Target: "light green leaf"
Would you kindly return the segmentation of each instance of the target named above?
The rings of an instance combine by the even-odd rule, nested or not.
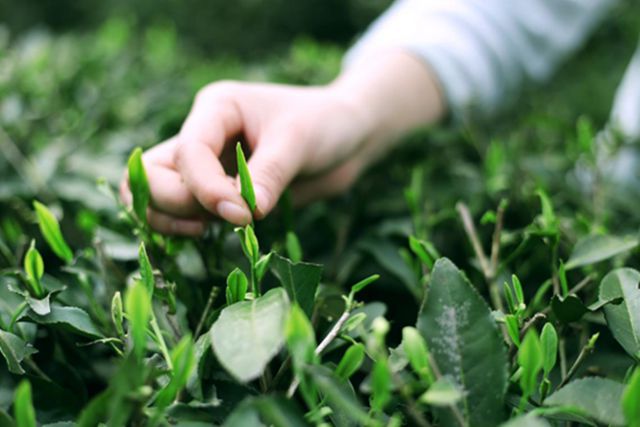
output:
[[[236,268],[229,274],[227,278],[226,299],[227,304],[230,305],[244,300],[248,287],[248,279],[242,270]]]
[[[196,365],[196,361],[193,341],[189,335],[183,337],[171,351],[171,357],[173,368],[170,381],[159,393],[156,402],[156,406],[160,408],[164,408],[174,401],[180,390],[185,386],[190,375]]]
[[[286,317],[289,311],[289,301],[286,291],[282,288],[275,288],[255,300],[239,302],[224,309],[210,331],[213,351],[223,367],[241,382],[247,382],[259,377],[270,360],[278,353],[284,342],[284,329]]]
[[[607,323],[615,338],[629,354],[637,359],[640,359],[640,271],[628,268],[620,268],[612,271],[604,277],[600,285],[599,294],[599,300],[608,301],[621,300],[617,305],[613,303],[605,305],[603,309]]]
[[[500,425],[500,427],[549,427],[550,425],[545,419],[531,414],[527,414],[512,419]]]
[[[271,260],[271,269],[273,273],[279,280],[282,285],[286,290],[291,300],[298,303],[308,317],[312,315],[314,304],[316,291],[320,282],[323,267],[317,264],[305,263],[294,263],[290,260],[281,256],[274,254]]]
[[[621,426],[625,424],[621,401],[624,388],[623,384],[608,379],[600,378],[585,378],[573,381],[548,397],[544,402],[544,406],[557,406],[564,407],[602,423],[617,426]]]
[[[301,262],[303,258],[303,254],[301,246],[298,238],[296,234],[292,231],[288,231],[286,234],[286,238],[285,245],[288,257],[290,258],[292,262],[297,263]]]
[[[640,427],[640,367],[637,367],[631,377],[622,395],[622,403],[623,411],[629,427]]]
[[[22,375],[26,373],[20,364],[24,359],[24,358],[38,351],[21,338],[11,333],[0,330],[0,350],[7,363],[8,370],[12,373]]]
[[[535,392],[537,385],[537,377],[543,367],[543,356],[542,349],[538,335],[535,329],[530,329],[525,336],[519,348],[518,355],[518,363],[521,368],[520,385],[523,392],[526,396],[530,396]]]
[[[487,304],[456,266],[445,257],[435,263],[431,276],[428,292],[419,314],[417,327],[426,340],[431,353],[443,375],[449,375],[465,395],[457,406],[471,425],[498,425],[504,418],[504,399],[507,383],[507,360],[503,341]],[[440,413],[444,425],[456,425],[457,422],[450,411],[443,409]]]
[[[391,372],[386,358],[379,358],[374,364],[371,376],[372,378],[371,384],[372,388],[371,409],[375,411],[382,411],[391,399]]]
[[[148,295],[152,299],[155,288],[155,281],[152,268],[146,249],[144,242],[141,242],[139,247],[138,258],[140,270],[140,275],[142,283],[144,284]]]
[[[43,298],[45,295],[45,291],[41,283],[41,279],[44,273],[44,264],[41,255],[35,247],[35,242],[33,239],[29,248],[24,258],[24,269],[27,276],[27,281],[30,288],[29,290],[32,295],[37,298]]]
[[[132,195],[133,203],[133,208],[136,215],[140,222],[147,225],[147,217],[146,212],[150,199],[150,189],[146,173],[142,159],[142,149],[138,147],[131,154],[128,161],[128,175],[129,187]]]
[[[314,330],[309,320],[298,304],[293,303],[289,315],[286,322],[285,331],[287,346],[294,363],[294,368],[299,369],[305,364],[314,363],[316,359],[315,355],[316,341]]]
[[[152,308],[150,298],[147,292],[146,287],[142,282],[136,281],[132,286],[127,289],[125,296],[125,304],[127,317],[129,325],[129,333],[132,339],[134,352],[137,358],[141,359],[144,353],[146,346],[146,333],[149,322],[151,318],[151,312]]]
[[[35,412],[32,401],[31,385],[27,380],[23,380],[16,389],[14,401],[14,416],[17,427],[37,427]]]
[[[103,336],[96,327],[87,313],[83,310],[77,307],[52,305],[50,313],[43,316],[39,315],[34,312],[29,312],[28,317],[33,321],[40,324],[49,325],[57,325],[61,327],[72,331],[79,334],[94,338],[102,338]]]
[[[51,211],[43,204],[34,200],[33,205],[35,209],[38,220],[39,227],[43,236],[55,254],[68,264],[73,260],[73,253],[67,244],[61,232],[58,221]]]
[[[636,247],[639,242],[637,237],[628,236],[626,237],[620,237],[609,235],[590,235],[578,241],[569,259],[565,265],[566,270],[568,270],[583,266],[597,263],[628,251]]]
[[[357,343],[351,345],[347,350],[335,370],[336,377],[346,381],[348,379],[359,369],[363,362],[365,357],[365,348],[363,344]]]
[[[111,306],[111,318],[114,326],[119,336],[124,336],[123,321],[124,317],[121,293],[118,290],[114,295],[112,299]]]
[[[256,211],[256,202],[254,190],[246,159],[243,152],[241,144],[238,142],[236,146],[237,167],[241,186],[241,195],[249,207],[252,213]]]
[[[420,334],[418,330],[412,327],[405,327],[402,331],[402,347],[407,358],[414,372],[428,385],[434,382],[435,378],[429,364],[429,355],[426,343],[424,339]]]
[[[439,379],[431,385],[427,391],[420,397],[420,401],[430,405],[444,407],[454,405],[458,403],[462,399],[463,395],[462,391],[458,387],[449,377],[446,376]]]
[[[547,322],[544,326],[541,333],[540,340],[542,348],[543,362],[543,368],[545,376],[548,376],[556,364],[558,349],[558,336],[553,324]]]

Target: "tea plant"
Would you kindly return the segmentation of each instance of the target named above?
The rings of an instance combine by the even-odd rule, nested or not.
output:
[[[197,67],[198,60],[166,60],[178,51],[169,39],[144,38],[142,54],[124,48],[138,40],[116,20],[87,38],[47,37],[0,46],[0,149],[0,354],[0,423],[14,426],[227,425],[507,426],[586,425],[640,426],[640,269],[633,179],[610,176],[603,168],[626,147],[607,132],[597,132],[606,111],[584,118],[582,97],[557,87],[547,95],[565,100],[553,103],[541,93],[532,98],[532,105],[492,129],[441,130],[417,135],[380,170],[367,175],[351,194],[340,200],[296,211],[285,196],[271,218],[238,228],[214,220],[202,238],[190,240],[158,235],[145,219],[151,196],[139,148],[123,161],[134,140],[158,140],[174,131],[189,96],[164,91],[178,72],[197,85],[203,76],[224,75],[235,66],[226,62]],[[320,46],[310,50],[318,56],[297,54],[264,67],[271,77],[298,81],[307,68],[329,76]],[[238,144],[235,152],[242,196],[252,212],[257,208],[244,153]],[[125,206],[114,194],[114,186],[126,166],[133,205]],[[630,5],[618,27],[638,37]],[[597,62],[605,47],[569,66],[582,71],[581,61]],[[105,103],[95,103],[95,87],[104,87]],[[121,71],[148,78],[117,79]],[[73,61],[65,60],[65,52],[80,52]],[[64,135],[66,139],[49,141],[49,134]],[[84,98],[86,112],[73,101]],[[604,90],[599,76],[593,90]]]

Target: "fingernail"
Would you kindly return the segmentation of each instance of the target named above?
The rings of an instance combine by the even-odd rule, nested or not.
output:
[[[264,187],[260,185],[256,185],[254,188],[254,191],[256,199],[257,209],[260,214],[264,214],[267,209],[268,209],[270,201],[269,194]]]
[[[251,215],[246,208],[244,208],[232,202],[228,201],[223,201],[218,203],[217,208],[218,215],[224,219],[232,223],[237,224],[248,224],[251,220]]]

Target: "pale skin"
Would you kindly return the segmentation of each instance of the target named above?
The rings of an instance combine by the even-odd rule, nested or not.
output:
[[[227,153],[241,135],[251,151],[248,163],[255,189],[257,206],[253,216],[258,219],[270,214],[284,190],[290,186],[295,203],[303,203],[337,194],[347,190],[367,167],[392,148],[402,135],[418,127],[435,123],[445,114],[446,106],[435,76],[428,66],[407,52],[395,50],[361,60],[347,68],[331,83],[325,86],[306,87],[226,81],[209,84],[199,92],[179,134],[145,152],[143,159],[151,188],[152,200],[148,215],[150,225],[160,233],[193,236],[202,235],[208,221],[218,217],[239,226],[251,222],[252,214],[240,195],[238,179],[225,172]],[[128,205],[131,201],[126,176],[121,185],[121,196]]]

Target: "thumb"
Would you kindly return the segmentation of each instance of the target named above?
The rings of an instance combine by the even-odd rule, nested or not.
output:
[[[258,142],[254,151],[248,161],[248,167],[253,181],[256,200],[256,216],[259,220],[264,217],[273,209],[282,193],[299,172],[302,164],[302,141],[295,138],[288,132],[266,133]]]

